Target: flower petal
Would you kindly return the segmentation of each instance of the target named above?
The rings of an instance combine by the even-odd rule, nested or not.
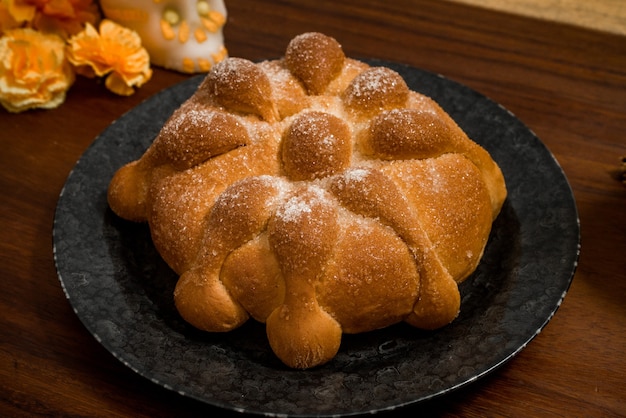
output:
[[[74,81],[74,72],[65,58],[64,41],[57,35],[39,33],[31,29],[14,29],[5,32],[4,36],[0,39],[0,104],[11,112],[19,112],[32,108],[51,108],[56,107],[64,102],[66,92]]]
[[[132,87],[139,87],[151,78],[150,60],[147,51],[142,46],[139,34],[112,21],[106,19],[101,22],[98,33],[91,25],[87,24],[84,30],[69,40],[69,60],[76,66],[90,66],[96,75],[101,76],[109,75],[105,82],[105,86],[117,94],[126,95],[133,93]]]

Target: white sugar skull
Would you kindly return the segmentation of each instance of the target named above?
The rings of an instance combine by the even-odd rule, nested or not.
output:
[[[227,53],[224,44],[222,28],[226,21],[226,10],[223,0],[101,0],[100,3],[105,17],[137,32],[141,38],[143,45],[150,55],[152,64],[166,68],[188,73],[207,72],[216,63],[226,57]]]

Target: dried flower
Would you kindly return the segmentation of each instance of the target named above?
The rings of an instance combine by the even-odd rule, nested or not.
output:
[[[76,66],[79,73],[86,75],[106,76],[105,84],[108,89],[119,95],[131,95],[134,91],[133,87],[139,87],[151,78],[152,72],[148,53],[141,45],[141,40],[138,34],[109,20],[105,19],[100,23],[100,34],[92,25],[87,24],[84,30],[73,37],[69,40],[68,59]]]
[[[13,19],[20,24],[23,23],[30,23],[34,19],[37,9],[35,5],[29,4],[27,0],[0,0],[7,10]]]
[[[5,0],[0,0],[0,37],[6,31],[10,29],[16,28],[20,26],[20,22],[16,21],[10,12]]]
[[[59,35],[65,39],[81,31],[86,23],[96,24],[100,17],[98,6],[93,0],[0,0],[14,21],[28,26],[45,33],[54,33]]]
[[[48,109],[58,107],[65,99],[66,92],[74,81],[74,72],[65,57],[65,42],[59,36],[51,34],[43,34],[28,28],[7,30],[0,39],[0,102],[9,112],[19,112],[33,108],[43,108]]]

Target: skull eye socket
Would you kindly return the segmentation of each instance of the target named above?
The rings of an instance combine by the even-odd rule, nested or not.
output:
[[[204,0],[199,0],[196,4],[196,9],[199,16],[206,17],[208,16],[211,10],[211,6],[210,6],[208,1]]]
[[[180,22],[181,18],[180,13],[175,9],[171,7],[170,7],[163,9],[162,19],[170,25],[173,26],[177,25]]]

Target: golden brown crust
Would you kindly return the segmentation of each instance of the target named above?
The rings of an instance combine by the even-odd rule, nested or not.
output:
[[[317,298],[317,288],[321,279],[319,267],[325,265],[333,254],[334,244],[340,230],[337,215],[337,207],[329,196],[322,190],[313,186],[300,188],[277,208],[268,225],[269,243],[277,258],[286,288],[284,299],[267,319],[267,333],[270,344],[278,356],[289,366],[299,368],[308,367],[328,361],[335,355],[340,344],[342,331],[340,324],[319,305]]]
[[[188,102],[176,111],[164,126],[154,142],[164,142],[156,146],[163,150],[165,158],[178,170],[184,170],[196,166],[209,159],[250,143],[248,131],[238,119],[232,115],[208,106],[201,106],[194,102]]]
[[[137,160],[125,165],[116,172],[107,191],[107,200],[110,207],[118,216],[131,221],[140,222],[145,222],[147,219],[146,214],[148,210],[148,190],[150,186],[150,173],[152,166],[145,167],[140,160]]]
[[[345,56],[340,44],[334,39],[326,36],[320,33],[306,33],[293,38],[287,48],[285,54],[285,59],[287,67],[296,78],[300,79],[309,93],[315,95],[323,93],[329,84],[341,71],[345,60]]]
[[[262,71],[268,76],[272,90],[273,101],[277,111],[279,120],[282,120],[303,110],[309,106],[310,102],[306,91],[302,84],[296,79],[286,66],[284,60],[276,60],[272,61],[264,61],[257,64]]]
[[[272,100],[270,81],[265,73],[251,61],[240,58],[227,58],[215,66],[213,70],[209,72],[199,89],[206,90],[205,94],[211,97],[220,105],[230,111],[254,114],[269,122],[275,121],[277,117]]]
[[[235,300],[239,301],[244,308],[257,321],[264,322],[274,309],[285,299],[285,283],[280,271],[280,267],[273,252],[270,248],[267,233],[263,233],[232,252],[224,262],[221,273],[221,279],[224,284],[231,292]]]
[[[338,241],[332,258],[326,266],[323,283],[319,286],[317,297],[320,303],[341,325],[344,333],[357,333],[382,328],[401,321],[411,312],[419,291],[419,275],[412,255],[403,241],[392,229],[382,226],[371,218],[345,220],[344,231]],[[382,276],[386,280],[375,280]]]
[[[182,275],[176,287],[174,295],[177,308],[185,319],[198,328],[209,331],[227,331],[242,324],[248,317],[247,311],[232,297],[231,293],[222,282],[220,276],[222,267],[228,255],[251,240],[264,230],[270,213],[272,199],[278,192],[274,183],[266,181],[263,177],[249,177],[230,186],[218,196],[208,214],[207,224],[212,226],[204,234],[202,243],[191,268]],[[203,306],[202,300],[206,300],[207,304]],[[238,207],[246,209],[237,210]]]
[[[455,144],[450,142],[450,129],[436,114],[420,110],[403,108],[382,112],[372,120],[364,147],[367,153],[374,157],[388,160],[403,159],[423,159],[437,156],[452,149]]]
[[[355,111],[369,115],[374,114],[382,110],[397,108],[403,106],[407,101],[409,94],[409,89],[405,82],[399,74],[392,70],[386,67],[372,67],[364,71],[354,78],[342,94],[342,98],[346,107]]]
[[[329,113],[314,111],[301,113],[288,127],[282,139],[282,159],[285,171],[288,177],[293,180],[311,180],[324,177],[341,172],[350,165],[352,152],[352,142],[350,128],[343,120]]]
[[[110,183],[108,196],[111,208],[122,218],[149,222],[153,243],[166,262],[180,275],[173,298],[182,317],[197,328],[215,332],[230,331],[250,318],[265,323],[270,346],[286,365],[296,368],[314,367],[332,359],[339,349],[342,333],[364,332],[403,321],[425,330],[446,326],[459,313],[460,297],[457,284],[469,276],[480,262],[493,222],[507,194],[501,171],[485,150],[473,142],[433,100],[410,90],[397,72],[345,58],[337,41],[317,33],[299,36],[289,44],[285,58],[256,64],[242,59],[227,59],[209,74],[193,96],[174,113],[142,158],[121,168]]]
[[[480,172],[470,160],[460,154],[450,153],[436,158],[427,159],[420,164],[398,161],[383,168],[382,171],[397,184],[402,193],[419,214],[420,223],[442,263],[456,282],[461,282],[475,269],[479,262],[488,236],[485,232],[486,225],[491,225],[492,213],[488,191]],[[463,204],[449,205],[455,199]]]

